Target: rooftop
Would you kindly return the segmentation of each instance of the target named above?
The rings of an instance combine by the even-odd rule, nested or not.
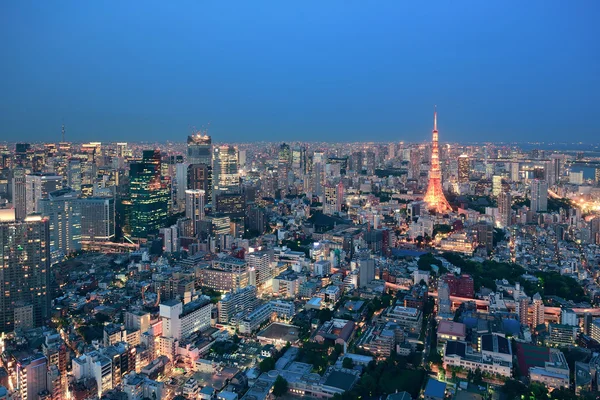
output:
[[[442,320],[439,324],[437,331],[438,334],[442,334],[454,336],[459,336],[464,337],[466,334],[466,325],[462,323],[444,320]]]
[[[438,380],[430,378],[426,386],[424,394],[426,396],[435,397],[443,399],[445,396],[446,383],[438,381]]]

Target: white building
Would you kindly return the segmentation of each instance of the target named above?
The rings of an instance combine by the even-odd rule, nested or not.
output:
[[[163,323],[163,336],[179,340],[187,338],[193,333],[206,330],[210,327],[212,305],[208,297],[203,296],[198,299],[184,305],[178,300],[170,300],[160,304],[160,316]]]

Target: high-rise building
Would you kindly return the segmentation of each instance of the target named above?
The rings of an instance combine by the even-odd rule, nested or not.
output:
[[[600,167],[596,167],[598,168],[595,168],[595,183],[598,185],[600,185]]]
[[[468,155],[464,154],[458,157],[458,182],[461,183],[465,183],[469,182],[470,172],[470,159]]]
[[[341,181],[336,185],[325,185],[325,197],[323,205],[323,213],[327,215],[338,213],[342,211],[342,207],[344,196],[344,189]]]
[[[531,304],[532,312],[532,317],[531,324],[534,329],[538,326],[545,323],[545,308],[542,297],[538,292],[533,297],[532,306]]]
[[[306,169],[307,158],[306,147],[301,146],[299,147],[295,147],[292,151],[292,167],[295,171],[304,172]]]
[[[81,191],[82,187],[83,178],[82,177],[82,164],[81,160],[75,158],[70,160],[68,164],[67,175],[67,180],[68,186],[72,189],[76,191]]]
[[[359,283],[360,287],[364,287],[368,285],[372,281],[375,279],[375,260],[370,258],[362,258],[358,260],[359,278]]]
[[[90,197],[86,198],[79,198],[78,203],[81,215],[81,237],[82,241],[109,241],[113,239],[115,235],[115,201],[113,197]]]
[[[131,236],[138,238],[146,238],[149,234],[156,233],[162,227],[167,216],[170,196],[169,190],[165,183],[161,180],[161,159],[159,150],[144,150],[142,160],[130,163],[129,179],[130,183],[129,216],[129,232]]]
[[[198,222],[204,218],[205,214],[204,210],[205,202],[205,190],[194,190],[190,189],[185,191],[186,195],[185,214],[186,218],[190,218],[194,226],[194,233],[197,233],[198,226]]]
[[[81,212],[78,201],[78,193],[67,188],[61,190],[49,193],[48,198],[40,200],[39,205],[41,216],[48,217],[49,225],[50,248],[54,250],[61,250],[65,255],[81,249]]]
[[[494,175],[492,178],[492,195],[494,196],[498,196],[502,191],[502,177],[498,175]]]
[[[28,325],[21,320],[25,319],[30,320],[32,325],[39,326],[43,324],[50,315],[50,297],[49,293],[50,263],[49,225],[47,220],[38,215],[28,216],[22,221],[14,221],[14,210],[0,210],[0,293],[0,332],[12,332],[18,324]]]
[[[26,201],[26,215],[39,212],[38,204],[40,200],[47,198],[49,193],[56,191],[62,188],[63,177],[52,174],[40,173],[36,173],[34,174],[26,175],[25,179]]]
[[[205,134],[198,133],[193,135],[188,136],[187,143],[187,164],[200,164],[211,165],[212,157],[212,144],[211,137]]]
[[[160,234],[163,240],[163,251],[170,253],[179,251],[179,246],[178,229],[177,225],[174,225],[170,227],[160,228]]]
[[[24,219],[27,214],[27,207],[26,184],[26,171],[23,167],[18,167],[13,169],[12,188],[12,200],[13,206],[15,210],[15,216],[18,221]]]
[[[543,212],[547,211],[548,185],[546,181],[542,180],[535,179],[531,181],[531,210],[535,212]]]
[[[502,191],[498,197],[498,221],[500,226],[504,228],[509,227],[512,223],[512,197],[510,193]]]
[[[434,210],[438,213],[450,212],[452,209],[443,192],[441,178],[438,141],[437,118],[437,113],[435,110],[434,115],[434,123],[432,144],[431,151],[431,166],[429,174],[429,181],[426,194],[425,195],[424,200],[427,204],[429,208]]]
[[[515,182],[519,182],[520,180],[520,166],[518,162],[511,162],[510,166],[511,180],[511,181]]]
[[[255,286],[251,285],[240,289],[226,293],[218,303],[218,321],[223,324],[228,324],[234,316],[240,313],[247,313],[252,311],[258,302],[257,294],[257,290]]]
[[[484,246],[487,252],[491,252],[493,249],[493,236],[494,230],[492,225],[486,222],[481,222],[476,225],[477,241],[480,246]]]
[[[552,178],[548,181],[551,185],[558,183],[564,172],[564,168],[566,161],[566,156],[563,154],[553,154],[550,156],[551,162],[551,173],[548,175]]]
[[[519,320],[522,326],[528,326],[529,322],[529,309],[530,301],[529,297],[522,297],[518,300],[517,305],[518,309],[517,311],[519,315]]]
[[[212,192],[213,204],[215,201],[216,195],[220,193],[237,193],[239,189],[238,152],[236,147],[225,145],[218,146],[213,149],[213,194]]]
[[[262,289],[267,282],[273,278],[273,274],[271,266],[271,257],[269,253],[264,251],[257,251],[259,252],[248,253],[245,258],[246,259],[249,271],[249,284],[256,286],[258,288]]]
[[[278,188],[282,191],[284,195],[287,194],[288,186],[288,177],[290,169],[292,162],[292,154],[289,145],[282,143],[279,149],[278,158],[278,165],[277,169],[278,173]]]
[[[212,167],[207,164],[190,164],[187,168],[187,189],[198,190],[205,190],[205,197],[208,201],[212,201],[212,189],[213,185],[212,178]]]

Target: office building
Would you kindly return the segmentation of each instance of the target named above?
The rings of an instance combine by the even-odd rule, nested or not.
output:
[[[547,211],[548,193],[548,185],[546,181],[537,179],[531,180],[531,210],[535,212],[543,212]]]
[[[40,212],[43,216],[48,218],[49,224],[50,246],[52,250],[61,250],[65,255],[81,249],[81,213],[78,200],[78,193],[67,188],[57,191],[49,193],[48,198],[39,201]]]
[[[163,336],[180,340],[189,338],[193,333],[200,332],[207,330],[210,326],[212,305],[209,297],[203,296],[184,305],[180,300],[169,300],[161,303],[159,312],[163,325]]]
[[[129,204],[129,228],[127,233],[136,238],[145,238],[150,234],[156,233],[162,227],[167,216],[170,195],[168,187],[161,179],[161,158],[159,150],[144,150],[142,160],[130,163],[129,179],[130,183]]]
[[[206,194],[206,199],[211,199],[212,189],[213,184],[212,181],[212,168],[210,164],[191,164],[187,166],[186,179],[187,189],[198,190],[204,190]]]
[[[26,211],[26,215],[40,212],[39,207],[39,201],[47,198],[49,193],[56,191],[62,188],[63,177],[52,174],[37,173],[35,174],[26,175],[25,180]]]
[[[212,144],[211,137],[205,134],[198,133],[188,136],[187,143],[187,160],[186,160],[188,164],[200,164],[211,165],[212,157]]]
[[[50,263],[49,225],[47,219],[43,219],[39,216],[27,216],[23,222],[14,220],[14,210],[0,210],[0,274],[0,292],[4,295],[0,296],[0,332],[13,332],[15,325],[15,312],[23,309],[30,310],[33,326],[40,326],[49,318],[51,301],[49,291]]]
[[[205,191],[197,189],[189,189],[185,191],[185,217],[191,219],[194,227],[194,234],[197,234],[198,222],[204,219],[205,213],[204,207],[205,205]]]
[[[225,145],[218,146],[213,149],[213,200],[218,193],[237,193],[239,189],[238,152],[236,147]]]
[[[368,285],[372,281],[375,279],[375,260],[370,258],[362,258],[357,261],[359,272],[359,286],[364,287]]]
[[[26,169],[19,167],[13,169],[12,186],[12,203],[15,210],[15,217],[17,220],[21,220],[25,218],[27,214],[27,207],[26,184]]]
[[[102,242],[111,241],[115,235],[115,199],[112,197],[90,197],[79,199],[77,203],[81,214],[81,241]]]
[[[231,257],[220,257],[212,261],[212,264],[208,267],[200,269],[199,273],[202,286],[221,291],[234,291],[248,286],[248,267],[246,261]]]
[[[458,161],[458,182],[461,183],[465,183],[469,182],[470,172],[470,160],[468,155],[462,154],[464,155],[459,156]]]

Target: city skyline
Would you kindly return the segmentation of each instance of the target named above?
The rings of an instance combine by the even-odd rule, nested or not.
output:
[[[62,122],[67,126],[67,139],[153,141],[186,134],[194,127],[210,126],[211,135],[227,143],[254,140],[277,141],[283,136],[307,142],[324,138],[329,141],[425,141],[431,104],[438,104],[445,123],[439,127],[446,141],[559,141],[567,137],[575,141],[590,141],[598,135],[588,121],[598,100],[600,58],[592,50],[599,30],[591,19],[599,5],[591,1],[574,4],[532,2],[513,10],[491,3],[438,4],[436,8],[381,2],[377,7],[337,3],[301,8],[289,5],[241,4],[226,10],[215,4],[167,6],[140,13],[133,4],[106,9],[66,2],[33,7],[26,4],[5,5],[0,33],[11,40],[4,43],[6,57],[12,61],[0,66],[1,75],[9,77],[3,84],[0,123],[0,136],[5,140],[41,141],[59,137]],[[30,20],[24,32],[19,21]]]

